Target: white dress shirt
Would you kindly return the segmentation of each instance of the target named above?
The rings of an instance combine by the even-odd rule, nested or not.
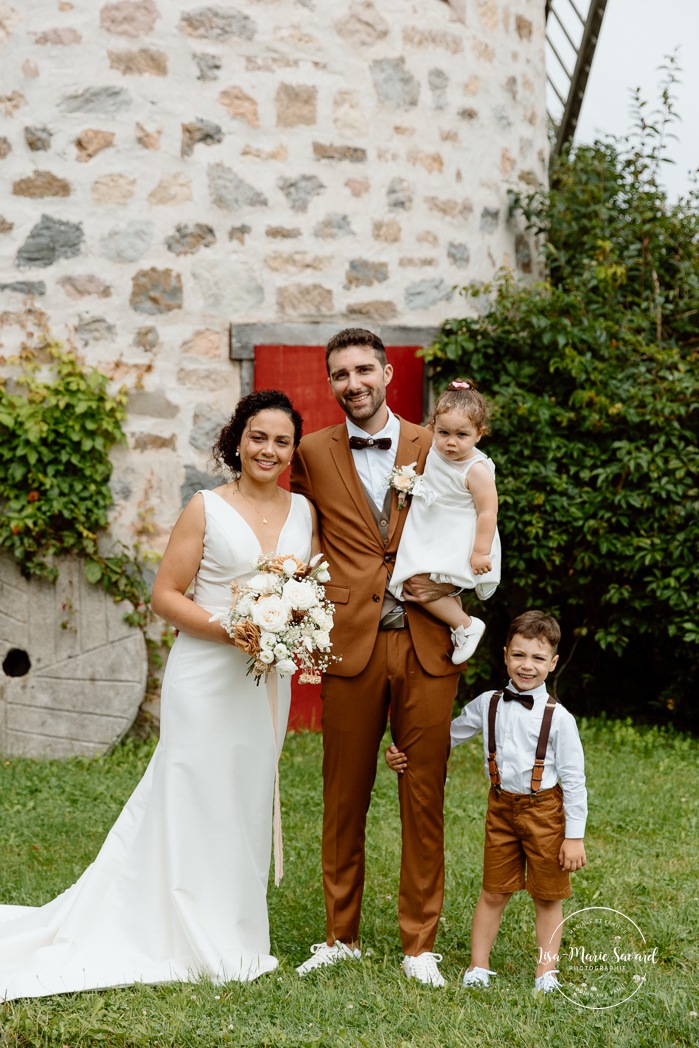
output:
[[[400,419],[388,408],[388,420],[385,426],[378,432],[370,435],[374,439],[389,437],[391,441],[391,447],[385,450],[377,448],[351,449],[353,460],[361,481],[379,510],[382,509],[388,487],[387,476],[394,467],[400,433]],[[366,440],[369,434],[346,417],[348,436],[356,436]]]
[[[531,794],[531,777],[536,755],[537,744],[547,698],[547,687],[543,684],[532,691],[519,693],[534,698],[534,707],[530,710],[515,701],[498,700],[495,728],[496,760],[501,780],[501,788],[508,793]],[[584,838],[587,813],[587,793],[585,784],[584,757],[575,719],[571,713],[556,702],[546,752],[541,789],[550,789],[559,781],[563,790],[565,818],[565,837],[570,838]],[[488,716],[492,689],[481,694],[465,706],[461,713],[451,724],[451,742],[452,748],[482,732],[483,738],[486,775],[488,779]],[[509,681],[508,689],[516,692],[514,685]]]

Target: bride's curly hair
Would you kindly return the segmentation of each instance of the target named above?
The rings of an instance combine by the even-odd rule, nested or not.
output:
[[[291,419],[294,429],[294,449],[298,446],[302,436],[303,421],[301,415],[293,406],[286,394],[278,390],[266,389],[250,393],[239,401],[231,418],[221,431],[212,449],[212,454],[218,468],[226,467],[236,473],[240,471],[241,460],[238,450],[243,433],[249,420],[264,410],[275,410],[283,412]]]

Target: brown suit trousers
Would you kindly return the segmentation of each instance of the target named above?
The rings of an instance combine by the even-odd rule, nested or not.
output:
[[[391,706],[391,736],[408,758],[408,768],[398,783],[402,830],[399,920],[403,951],[410,956],[433,950],[444,887],[443,805],[451,716],[459,672],[450,661],[449,629],[417,606],[408,604],[408,626],[401,630],[378,630],[386,584],[408,510],[399,510],[394,492],[388,524],[380,530],[356,472],[344,423],[303,438],[292,464],[292,489],[306,495],[316,506],[320,520],[321,548],[330,565],[331,580],[325,591],[336,607],[332,652],[342,658],[324,677],[322,693],[324,807],[322,857],[328,940],[358,941],[365,868],[365,824],[377,767],[377,756]],[[431,432],[402,420],[396,462],[398,466],[414,462],[421,472],[432,438]]]

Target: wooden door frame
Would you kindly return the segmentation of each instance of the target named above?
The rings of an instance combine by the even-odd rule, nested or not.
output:
[[[334,334],[343,329],[339,321],[325,322],[291,323],[287,322],[256,324],[231,324],[229,328],[229,358],[240,365],[240,393],[243,397],[254,390],[254,379],[255,347],[259,345],[295,345],[324,346]],[[370,329],[379,336],[386,346],[426,346],[431,344],[439,334],[439,327],[372,324]],[[428,369],[423,370],[423,414],[427,412],[429,406],[430,388]],[[359,318],[354,322],[347,321],[343,327],[365,327]]]

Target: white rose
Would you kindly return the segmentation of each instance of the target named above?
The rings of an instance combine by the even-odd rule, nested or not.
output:
[[[278,642],[278,638],[276,633],[262,631],[260,637],[260,645],[261,649],[265,649],[271,651],[273,651]]]
[[[284,560],[282,566],[283,570],[287,576],[293,576],[296,571],[298,566],[296,561],[292,558],[288,558]]]
[[[280,643],[276,643],[273,649],[274,654],[275,658],[282,660],[287,659],[289,655],[289,651],[286,645]]]
[[[274,661],[274,657],[273,653],[269,650],[261,650],[256,659],[260,662],[264,664],[269,665]]]
[[[282,593],[284,600],[293,608],[299,610],[307,610],[318,604],[317,594],[313,586],[307,582],[290,579],[283,586]]]
[[[251,589],[260,594],[267,594],[274,593],[277,587],[277,576],[272,573],[259,573],[251,578],[248,584]]]
[[[321,650],[329,648],[331,645],[329,633],[325,631],[319,630],[314,633],[314,638],[316,646]]]
[[[318,606],[311,609],[309,613],[312,622],[320,629],[325,630],[329,630],[333,623],[333,617],[326,609],[320,606]]]
[[[329,572],[326,567],[321,567],[316,574],[316,578],[319,583],[325,583],[329,581],[331,576]]]
[[[261,598],[253,605],[251,616],[252,622],[263,630],[275,633],[280,631],[287,625],[289,616],[287,604],[278,596],[274,594],[259,597]]]
[[[292,659],[289,658],[283,659],[276,664],[276,669],[280,676],[290,675],[294,673],[297,667],[295,663]]]
[[[394,479],[392,487],[401,492],[409,491],[413,481],[413,476],[399,475]]]

